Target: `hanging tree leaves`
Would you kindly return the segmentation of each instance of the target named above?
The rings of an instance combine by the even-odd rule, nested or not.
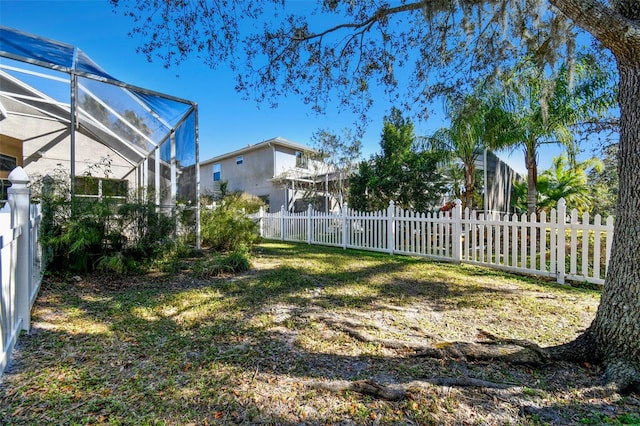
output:
[[[554,68],[559,59],[572,60],[575,50],[576,28],[544,0],[496,1],[424,1],[391,3],[383,1],[366,2],[320,1],[311,11],[306,5],[301,13],[289,13],[284,1],[221,1],[217,2],[178,0],[162,2],[159,7],[154,0],[135,1],[111,0],[116,9],[133,18],[135,26],[131,33],[145,40],[139,49],[150,60],[158,59],[167,67],[177,65],[194,55],[214,69],[223,64],[237,71],[237,89],[247,97],[276,106],[280,95],[294,94],[320,113],[328,107],[349,109],[364,119],[374,102],[373,88],[382,88],[390,102],[404,110],[413,109],[419,115],[427,116],[430,101],[443,94],[468,91],[477,82],[496,76],[518,56],[529,55],[540,64]]]

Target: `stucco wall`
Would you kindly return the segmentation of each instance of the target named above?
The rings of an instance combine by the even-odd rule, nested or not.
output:
[[[274,191],[274,186],[271,180],[273,177],[274,162],[273,149],[271,146],[265,146],[242,154],[242,164],[237,164],[237,156],[223,158],[219,161],[211,162],[201,165],[201,193],[205,195],[210,194],[215,194],[220,188],[220,183],[224,181],[228,181],[228,190],[246,192],[258,196],[271,198]],[[221,180],[216,182],[213,181],[213,172],[214,164],[220,164]]]

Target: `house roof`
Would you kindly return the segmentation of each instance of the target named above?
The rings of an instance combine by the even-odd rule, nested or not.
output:
[[[255,144],[250,144],[243,148],[217,156],[207,160],[201,161],[200,165],[205,165],[221,161],[225,159],[245,154],[246,153],[262,149],[271,146],[280,146],[290,148],[296,150],[308,152],[316,152],[315,150],[305,145],[291,141],[285,138],[279,136],[274,138],[268,139]]]

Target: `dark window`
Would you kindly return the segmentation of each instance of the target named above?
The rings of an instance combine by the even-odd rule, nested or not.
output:
[[[102,178],[98,178],[89,176],[77,176],[74,181],[75,187],[75,194],[80,196],[93,197],[118,197],[125,198],[128,194],[128,181],[126,180]]]
[[[220,181],[221,179],[221,165],[218,163],[217,163],[213,165],[213,181]]]
[[[263,202],[265,206],[264,205],[264,209],[266,212],[270,212],[270,196],[268,195],[261,195],[263,196],[259,196],[259,197]]]
[[[87,176],[77,176],[74,182],[75,186],[74,190],[76,195],[99,196],[99,179]]]
[[[105,179],[101,179],[102,187],[102,196],[111,197],[126,197],[128,190],[128,181],[126,180]]]
[[[239,165],[243,164],[243,156],[237,156],[236,159],[236,164]]]
[[[296,167],[305,169],[308,168],[308,163],[306,155],[302,152],[298,151],[297,150],[295,154],[296,158]]]
[[[16,166],[17,168],[17,158],[3,154],[0,154],[0,170],[7,171],[12,171]]]

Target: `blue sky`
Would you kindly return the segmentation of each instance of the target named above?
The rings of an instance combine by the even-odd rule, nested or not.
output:
[[[232,73],[224,66],[213,70],[192,58],[178,67],[166,69],[158,62],[149,63],[143,55],[135,53],[140,41],[127,36],[134,24],[131,20],[115,13],[107,0],[68,1],[64,0],[35,1],[30,0],[0,0],[0,24],[77,46],[109,73],[119,80],[197,102],[199,107],[200,141],[200,159],[204,160],[267,139],[278,136],[311,146],[311,135],[323,127],[337,133],[353,125],[355,117],[347,112],[332,112],[329,107],[327,114],[319,116],[300,100],[293,98],[281,98],[277,109],[271,109],[267,104],[259,105],[252,101],[244,101],[234,89],[235,83]],[[378,151],[383,117],[392,108],[381,94],[371,114],[371,122],[363,139],[363,157]],[[424,123],[415,123],[417,134],[426,135],[447,124],[441,114],[435,113]],[[521,174],[525,171],[522,152],[518,151],[498,154]],[[552,147],[546,147],[540,153],[539,171],[547,168],[559,149]],[[297,8],[312,7],[312,2],[300,2],[296,4]]]

